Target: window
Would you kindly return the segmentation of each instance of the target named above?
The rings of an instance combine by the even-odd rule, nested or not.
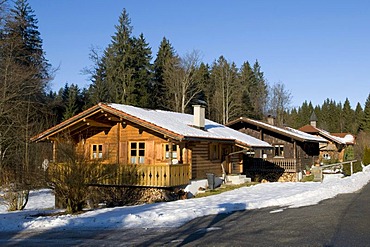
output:
[[[324,152],[323,157],[325,160],[330,160],[331,158],[330,154],[326,153],[325,154]]]
[[[209,147],[209,156],[210,160],[216,160],[220,159],[219,145],[217,144],[210,144]]]
[[[92,147],[92,159],[102,159],[103,157],[103,145],[99,144],[93,144]]]
[[[275,158],[276,157],[284,157],[284,145],[274,145]]]
[[[170,148],[170,144],[165,144],[165,158],[168,159],[177,159],[178,155],[177,153],[178,147],[177,145],[173,144],[172,145],[172,158],[171,155]]]
[[[135,164],[143,164],[145,161],[145,142],[131,142],[130,145],[130,163]]]

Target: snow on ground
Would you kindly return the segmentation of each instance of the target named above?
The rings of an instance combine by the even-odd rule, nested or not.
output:
[[[161,203],[100,209],[89,211],[79,215],[43,216],[35,216],[49,211],[54,202],[54,197],[50,190],[41,190],[32,192],[29,203],[24,212],[6,212],[5,207],[0,207],[0,231],[41,230],[53,230],[100,228],[104,229],[168,227],[177,227],[197,217],[214,214],[229,213],[239,210],[248,210],[269,207],[282,207],[270,213],[276,213],[288,208],[302,207],[316,204],[323,200],[332,198],[339,194],[356,192],[370,181],[370,166],[360,172],[348,177],[341,178],[336,175],[326,175],[323,182],[289,183],[264,183],[249,187],[244,187],[217,195],[207,197]]]

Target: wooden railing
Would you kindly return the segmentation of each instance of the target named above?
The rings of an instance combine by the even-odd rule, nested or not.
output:
[[[136,165],[97,164],[87,164],[79,165],[85,167],[76,167],[80,164],[75,164],[71,165],[62,163],[52,164],[49,168],[49,177],[63,181],[72,175],[72,173],[80,172],[84,178],[82,181],[89,185],[129,186],[156,187],[171,187],[185,185],[189,184],[190,176],[189,164],[180,164],[172,165],[166,164],[148,165],[144,164]]]
[[[282,158],[277,158],[273,159],[268,159],[265,161],[270,162],[281,168],[283,168],[285,172],[296,172],[297,170],[297,164],[296,159]]]
[[[280,172],[296,172],[297,170],[297,163],[296,159],[275,158],[273,159],[265,159],[267,160],[261,159],[250,159],[248,162],[250,163],[245,167],[249,170],[252,171],[273,172],[275,171]]]

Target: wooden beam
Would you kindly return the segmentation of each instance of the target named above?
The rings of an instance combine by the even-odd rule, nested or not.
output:
[[[94,121],[96,120],[87,119],[86,121],[87,125],[94,127],[102,127],[111,128],[113,125],[105,123]]]

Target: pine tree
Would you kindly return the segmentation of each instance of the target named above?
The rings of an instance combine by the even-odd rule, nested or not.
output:
[[[348,99],[347,97],[343,106],[342,112],[342,116],[340,119],[341,128],[341,132],[351,133],[355,133],[355,126],[354,128],[355,120],[355,113],[353,109],[351,107]]]
[[[168,101],[164,98],[166,97],[165,90],[164,75],[165,65],[169,63],[173,60],[176,55],[175,51],[167,38],[163,37],[162,41],[161,41],[153,67],[154,67],[154,75],[152,87],[151,104],[153,108],[158,109],[167,109],[164,102]]]
[[[134,55],[134,59],[133,63],[134,69],[134,76],[133,74],[134,86],[133,94],[136,98],[132,101],[137,103],[135,104],[140,107],[145,107],[145,108],[150,106],[150,96],[152,80],[152,66],[150,62],[152,58],[151,55],[152,53],[148,43],[145,40],[143,34],[140,34],[138,39],[134,39],[134,45],[133,49]]]
[[[62,93],[62,97],[64,105],[63,121],[68,119],[80,112],[81,112],[82,108],[81,106],[82,102],[81,98],[81,94],[80,90],[77,85],[71,84],[71,86],[68,86],[68,84],[66,84]]]
[[[138,38],[132,37],[132,31],[131,20],[125,8],[120,16],[118,25],[115,25],[116,31],[112,37],[111,44],[106,48],[102,57],[100,58],[93,54],[93,58],[96,64],[92,72],[92,85],[89,90],[91,94],[92,102],[105,101],[133,105],[141,107],[149,107],[149,95],[151,80],[151,51],[142,34]]]
[[[360,128],[362,130],[369,133],[370,131],[370,94],[369,94],[365,102],[365,106],[364,108],[363,115]]]
[[[251,87],[251,92],[256,92],[252,94],[251,95],[251,102],[254,108],[255,113],[254,113],[257,119],[262,119],[264,115],[267,99],[268,94],[267,85],[264,77],[264,73],[261,71],[261,67],[257,60],[256,61],[253,66],[253,70],[255,77],[255,82]]]
[[[257,114],[257,112],[255,109],[255,104],[252,104],[252,100],[255,93],[253,86],[256,85],[256,79],[255,74],[250,65],[248,61],[243,63],[238,74],[238,76],[239,82],[241,86],[240,91],[241,89],[241,115],[244,116],[252,118],[260,118],[260,114]]]
[[[135,87],[133,77],[134,73],[133,60],[134,62],[133,45],[132,30],[131,21],[125,8],[119,18],[119,24],[115,26],[116,30],[115,34],[112,38],[111,44],[108,47],[105,52],[106,56],[105,64],[106,70],[106,82],[110,92],[110,97],[115,103],[130,104],[136,105],[137,102],[134,102],[134,98],[133,92]]]
[[[11,14],[13,18],[7,24],[7,36],[13,39],[18,39],[22,42],[19,43],[20,46],[15,49],[13,55],[17,58],[18,62],[27,66],[31,66],[36,68],[38,72],[37,75],[38,79],[48,79],[49,76],[48,73],[50,66],[44,56],[44,53],[42,47],[42,39],[41,39],[37,24],[38,22],[34,13],[34,12],[26,0],[16,0],[14,8],[11,9]],[[46,81],[39,81],[44,83],[40,85],[42,91],[44,88]]]
[[[212,106],[212,102],[213,96],[215,92],[215,88],[210,79],[210,69],[208,64],[201,63],[197,71],[196,70],[195,80],[199,83],[201,90],[201,91],[196,99],[196,101],[202,101],[206,102],[207,107],[206,108],[206,114],[207,118],[213,120],[213,115],[211,110]]]
[[[92,105],[98,104],[100,102],[114,102],[114,100],[111,96],[107,81],[106,68],[106,56],[105,52],[101,57],[96,50],[92,49],[90,53],[90,59],[94,62],[94,67],[86,72],[87,74],[91,74],[91,79],[92,83],[89,87],[88,91],[90,99]]]
[[[311,115],[314,110],[314,109],[311,102],[304,101],[302,104],[302,106],[298,108],[297,124],[300,128],[301,127],[305,125],[309,124],[309,120]],[[314,112],[318,115],[319,115],[317,111]]]
[[[355,127],[354,125],[355,132],[353,133],[358,134],[361,129],[361,124],[363,117],[364,114],[363,109],[360,103],[357,103],[355,111]]]

